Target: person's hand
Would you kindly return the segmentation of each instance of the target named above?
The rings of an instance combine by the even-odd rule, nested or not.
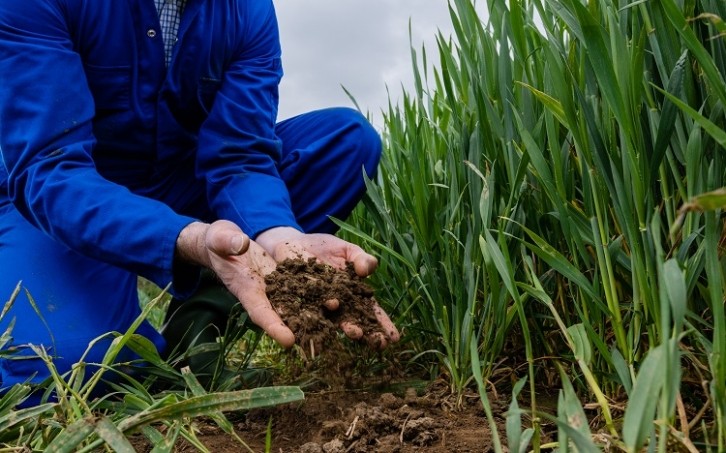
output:
[[[230,292],[237,297],[253,322],[286,349],[293,346],[295,339],[294,334],[283,322],[271,305],[266,295],[264,276],[275,270],[276,262],[264,249],[254,242],[235,224],[228,221],[220,220],[209,225],[197,222],[190,224],[181,232],[177,241],[177,252],[180,258],[212,269]]]
[[[305,234],[293,228],[284,227],[267,230],[259,235],[257,242],[271,254],[277,263],[289,258],[293,259],[298,258],[307,259],[313,257],[326,264],[338,269],[345,269],[346,263],[351,261],[357,274],[362,277],[367,277],[374,272],[378,264],[377,259],[356,245],[345,241],[333,235],[327,234]]]
[[[351,262],[357,275],[365,278],[374,272],[378,264],[377,259],[356,245],[329,234],[305,234],[293,228],[283,227],[267,230],[258,236],[257,243],[270,253],[276,262],[280,262],[288,258],[300,258],[305,259],[314,257],[321,262],[338,269],[345,269],[346,263]],[[384,333],[376,333],[364,340],[383,349],[390,343],[397,342],[400,338],[399,332],[386,313],[376,302],[373,307],[374,313]],[[360,327],[351,323],[343,323],[340,327],[349,338],[356,340],[362,339],[364,334]],[[336,308],[338,301],[327,301],[328,308]]]

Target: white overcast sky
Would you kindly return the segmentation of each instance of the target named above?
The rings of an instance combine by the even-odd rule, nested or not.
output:
[[[413,79],[408,27],[411,20],[413,46],[419,54],[422,45],[427,45],[428,59],[437,61],[435,39],[438,29],[447,37],[453,34],[447,0],[275,0],[281,36],[284,75],[280,88],[280,103],[279,120],[313,109],[334,106],[354,106],[341,87],[349,90],[365,113],[370,113],[374,125],[380,129],[382,125],[381,110],[385,110],[388,102],[387,86],[394,104],[398,103],[402,84],[410,93]]]

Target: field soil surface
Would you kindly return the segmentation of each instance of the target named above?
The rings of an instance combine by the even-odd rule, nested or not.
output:
[[[339,326],[344,321],[358,326],[368,338],[381,331],[372,309],[375,303],[374,292],[350,267],[343,272],[310,260],[296,259],[281,263],[275,272],[266,277],[267,294],[272,304],[296,336],[296,345],[285,357],[284,375],[276,378],[274,384],[301,384],[306,395],[304,401],[237,414],[228,414],[238,435],[255,452],[266,451],[266,436],[270,425],[272,452],[314,453],[375,452],[492,452],[492,436],[478,395],[473,393],[456,402],[443,379],[429,384],[405,374],[405,367],[396,361],[397,354],[376,352],[376,342],[354,343],[342,337]],[[248,451],[231,436],[221,431],[212,420],[199,419],[195,422],[199,439],[212,453]],[[504,424],[509,398],[489,395],[501,438],[505,443]],[[177,445],[177,451],[197,451],[184,441]],[[336,300],[340,306],[336,311],[326,308],[329,300]],[[138,446],[139,451],[151,451],[143,443]]]
[[[412,387],[402,394],[355,391],[324,391],[307,393],[304,401],[268,409],[254,410],[234,422],[240,437],[256,452],[264,452],[268,425],[271,419],[271,451],[301,453],[384,452],[492,452],[492,438],[484,412],[477,396],[471,395],[460,409],[453,410],[447,391],[442,387],[438,392],[432,387],[420,394]],[[242,446],[210,422],[199,421],[199,438],[212,452],[244,451]],[[500,434],[504,436],[504,419],[497,416]],[[506,406],[495,403],[495,411],[501,415],[506,410]],[[194,451],[192,447],[187,448],[180,446],[180,451]]]

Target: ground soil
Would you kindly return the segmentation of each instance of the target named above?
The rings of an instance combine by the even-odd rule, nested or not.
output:
[[[350,267],[342,272],[312,260],[297,259],[284,261],[266,279],[268,298],[296,337],[296,347],[287,353],[284,382],[277,378],[275,384],[305,383],[305,401],[258,410],[243,414],[228,414],[239,436],[254,452],[265,451],[265,441],[269,425],[271,430],[271,451],[300,453],[385,452],[491,452],[492,438],[478,395],[474,394],[455,402],[444,380],[428,383],[406,376],[395,355],[376,352],[376,344],[355,344],[340,334],[340,322],[349,322],[360,327],[368,339],[381,331],[373,314],[374,292]],[[212,452],[246,451],[244,447],[230,435],[223,432],[210,420],[195,420],[199,440]],[[495,413],[502,414],[506,409],[505,403],[500,404],[493,397]],[[327,310],[325,302],[333,299],[339,302],[338,310]],[[177,446],[177,451],[195,451],[193,447],[183,442]]]
[[[254,452],[264,452],[268,423],[271,423],[271,452],[314,453],[373,452],[492,452],[492,435],[477,395],[471,395],[460,409],[454,409],[448,398],[430,388],[421,394],[411,387],[402,394],[355,391],[327,391],[308,393],[304,401],[274,408],[250,411],[234,423],[239,435]],[[228,435],[223,433],[211,422],[199,421],[199,439],[213,452],[243,451],[243,447]],[[506,410],[506,406],[495,403],[494,410],[501,415]],[[503,435],[504,420],[498,417],[500,436]],[[178,451],[194,451],[183,447]]]

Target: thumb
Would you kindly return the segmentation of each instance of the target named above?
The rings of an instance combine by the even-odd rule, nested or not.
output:
[[[229,221],[223,220],[218,220],[210,225],[205,237],[205,245],[211,251],[220,256],[229,256],[240,255],[246,252],[249,248],[250,240],[248,236],[235,224]]]

